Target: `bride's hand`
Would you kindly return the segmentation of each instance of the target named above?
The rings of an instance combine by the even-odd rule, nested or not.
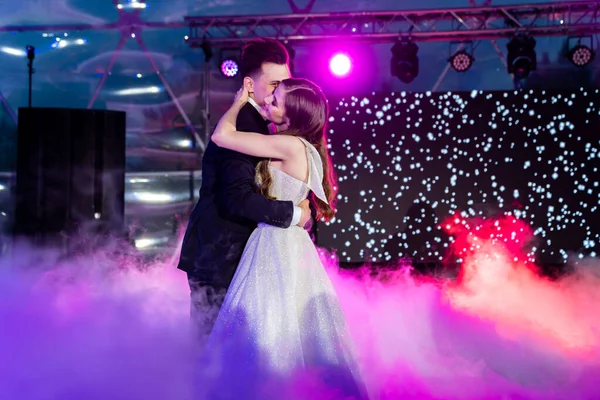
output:
[[[234,103],[241,104],[241,105],[245,104],[248,100],[248,91],[243,85],[238,91],[235,96]]]

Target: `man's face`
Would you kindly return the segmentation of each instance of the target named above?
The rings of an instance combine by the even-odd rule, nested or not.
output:
[[[274,93],[275,90],[283,80],[290,78],[290,72],[287,65],[283,65],[271,63],[264,63],[262,66],[262,74],[255,79],[252,80],[252,92],[251,96],[258,105],[263,106],[266,97]]]

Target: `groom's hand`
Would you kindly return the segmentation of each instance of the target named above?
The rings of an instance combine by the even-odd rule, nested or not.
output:
[[[304,228],[309,221],[311,217],[311,211],[309,205],[309,201],[310,200],[306,199],[301,202],[297,205],[302,209],[302,214],[300,220],[297,225],[298,226]]]

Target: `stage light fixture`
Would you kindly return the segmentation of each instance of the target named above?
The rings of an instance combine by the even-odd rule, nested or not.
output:
[[[238,64],[235,60],[231,59],[227,59],[222,61],[221,66],[221,73],[226,77],[231,78],[235,77],[238,73],[239,72],[239,68]]]
[[[350,72],[352,65],[350,58],[346,54],[342,53],[335,53],[331,58],[329,64],[330,71],[336,76],[340,77],[344,77]]]
[[[465,72],[470,69],[475,60],[474,57],[465,50],[459,50],[453,55],[448,60],[451,66],[455,71],[460,72]]]
[[[220,51],[220,55],[219,60],[221,61],[219,68],[222,76],[229,79],[239,76],[241,68],[240,67],[239,61],[241,57],[241,50],[238,48],[221,48]]]
[[[567,57],[575,66],[580,67],[586,66],[592,62],[595,56],[595,52],[589,47],[581,44],[577,44],[567,53]]]
[[[407,39],[402,39],[395,43],[391,50],[392,54],[391,65],[391,75],[397,77],[401,82],[410,83],[418,76],[419,72],[418,46],[413,42]]]
[[[516,79],[522,79],[527,78],[532,71],[536,70],[537,64],[535,48],[536,42],[533,37],[524,35],[518,35],[511,39],[507,45],[507,65],[508,73],[512,73]]]

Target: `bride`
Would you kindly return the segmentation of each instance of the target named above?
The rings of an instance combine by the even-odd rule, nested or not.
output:
[[[292,399],[317,398],[315,391],[326,392],[329,399],[366,399],[367,395],[360,374],[353,342],[337,297],[315,247],[306,231],[296,225],[286,229],[260,224],[250,237],[213,329],[206,343],[199,366],[199,378],[196,383],[197,395],[204,399]],[[310,190],[318,219],[328,221],[333,218],[336,189],[326,143],[325,131],[328,114],[327,100],[318,86],[305,79],[286,79],[265,101],[265,113],[269,120],[283,127],[283,131],[273,136],[237,131],[235,123],[239,111],[248,100],[248,90],[243,87],[238,91],[233,104],[220,120],[211,139],[220,147],[271,160],[260,162],[257,168],[257,177],[262,195],[279,200],[290,200],[297,204],[306,198]]]

